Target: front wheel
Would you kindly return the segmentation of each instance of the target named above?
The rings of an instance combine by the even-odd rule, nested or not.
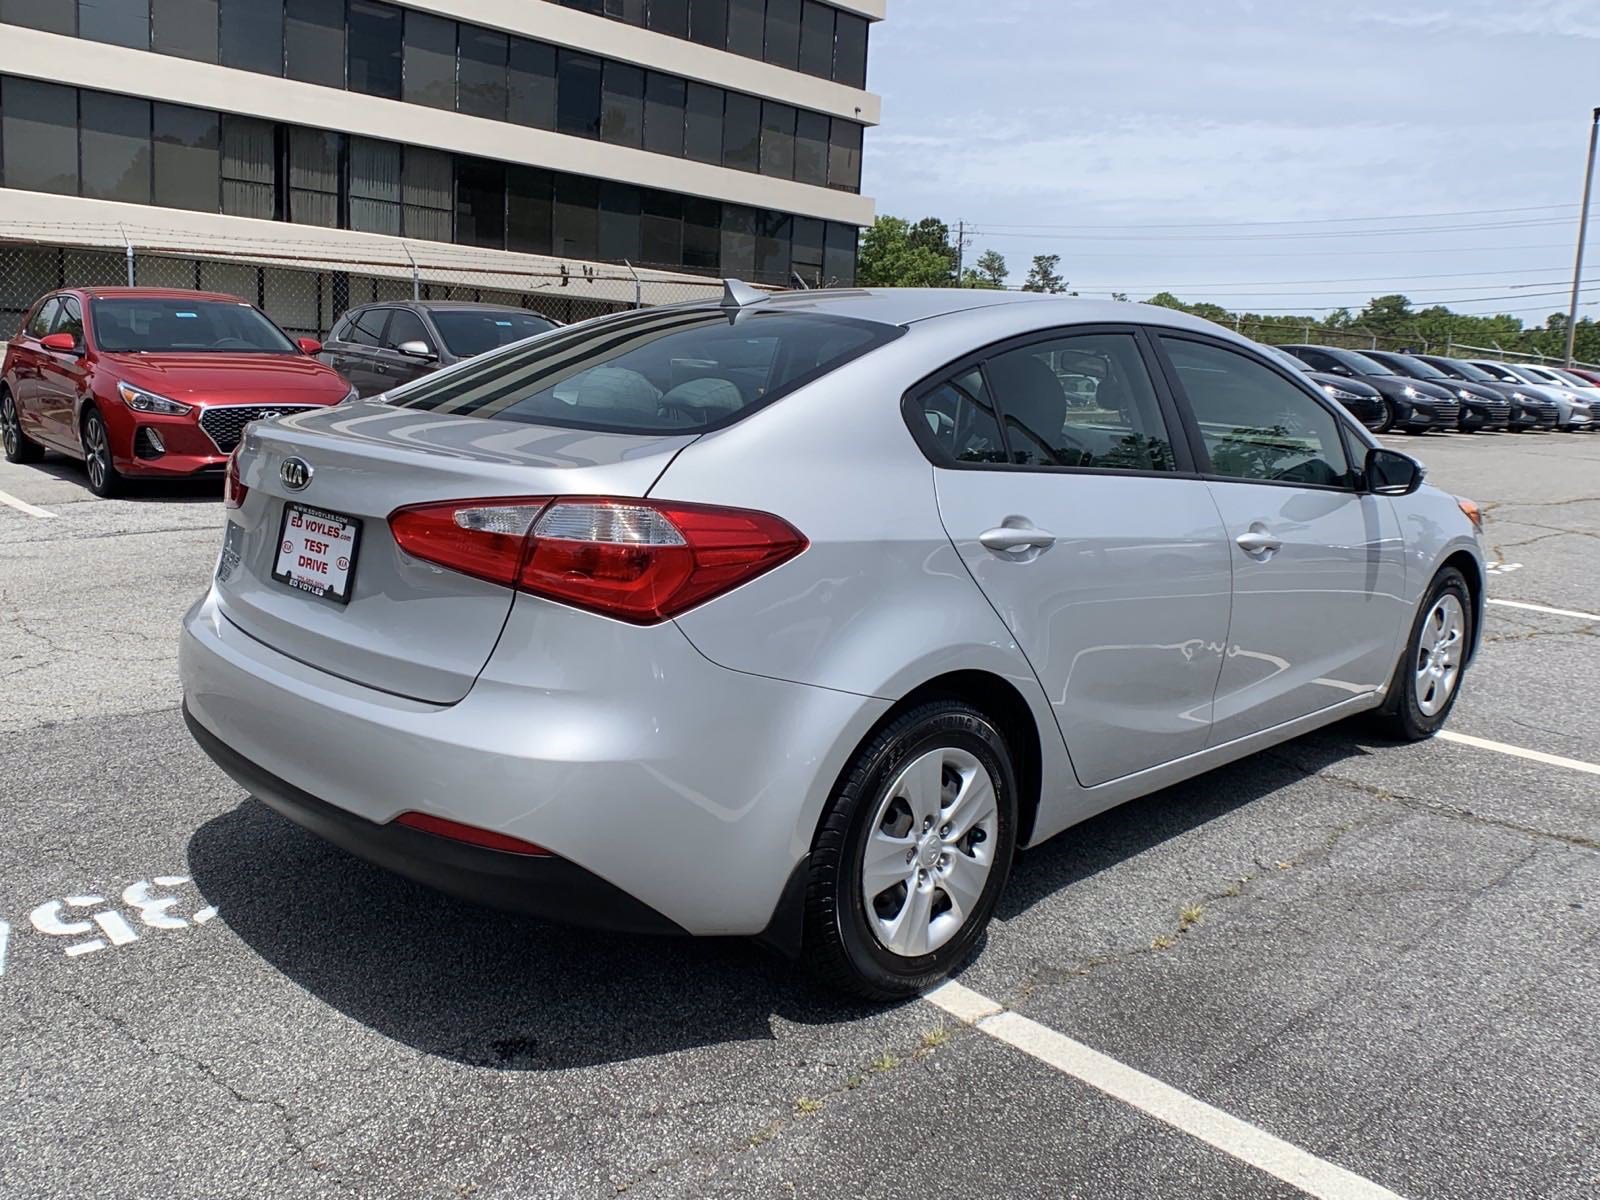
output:
[[[3,448],[6,461],[19,464],[38,462],[43,456],[43,447],[27,436],[22,430],[14,399],[8,391],[0,391],[0,444]]]
[[[1389,432],[1394,426],[1397,419],[1396,407],[1386,397],[1382,401],[1383,415],[1371,428],[1375,434],[1383,434]]]
[[[1005,740],[982,711],[958,700],[925,703],[899,716],[860,749],[823,816],[813,847],[806,905],[806,957],[811,968],[829,984],[871,999],[884,1000],[913,994],[940,980],[969,956],[982,937],[1009,873],[1017,838],[1017,795],[1012,755]]]
[[[1391,680],[1388,695],[1377,716],[1381,730],[1398,740],[1415,741],[1431,737],[1445,722],[1457,698],[1472,638],[1473,613],[1470,592],[1460,571],[1447,567],[1436,576],[1407,639],[1406,647]]]
[[[115,466],[108,431],[100,413],[92,407],[84,414],[82,425],[82,442],[89,485],[92,493],[104,498],[114,497],[121,492],[122,478]]]

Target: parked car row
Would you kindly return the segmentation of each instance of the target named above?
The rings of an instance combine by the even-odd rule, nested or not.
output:
[[[1415,434],[1432,431],[1537,430],[1583,431],[1594,428],[1600,408],[1600,374],[1529,365],[1372,350],[1360,351],[1321,345],[1290,344],[1274,348],[1300,367],[1369,429],[1379,433],[1397,430]]]
[[[362,306],[337,321],[327,345],[311,338],[293,339],[258,309],[234,296],[178,290],[111,288],[65,288],[37,299],[8,343],[0,373],[0,442],[10,463],[35,462],[50,450],[83,461],[91,490],[102,497],[117,494],[127,478],[166,479],[221,475],[247,424],[374,394],[466,358],[556,328],[556,321],[520,309],[460,302],[411,302]]]

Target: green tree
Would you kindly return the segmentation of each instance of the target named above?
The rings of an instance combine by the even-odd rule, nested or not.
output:
[[[914,226],[901,218],[880,215],[862,235],[857,268],[857,282],[863,286],[898,287],[939,287],[954,284],[955,251],[948,241],[948,227],[932,218],[925,218]]]
[[[1407,297],[1397,293],[1371,298],[1359,316],[1358,322],[1381,338],[1408,339],[1416,337],[1416,316]]]
[[[999,290],[1005,288],[1005,281],[1009,275],[1009,268],[1003,255],[993,250],[986,250],[977,260],[974,268],[967,270],[962,286]]]
[[[1022,291],[1039,293],[1058,294],[1066,292],[1067,284],[1057,270],[1060,260],[1060,255],[1035,255],[1028,276],[1022,287]]]

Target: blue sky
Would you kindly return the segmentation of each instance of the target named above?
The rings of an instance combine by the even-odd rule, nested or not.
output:
[[[888,215],[965,220],[979,228],[967,256],[992,248],[1007,255],[1015,285],[1035,253],[1060,253],[1063,275],[1084,295],[1124,291],[1139,300],[1160,289],[1253,311],[1357,308],[1371,295],[1395,291],[1471,313],[1513,312],[1535,323],[1566,307],[1590,113],[1600,102],[1600,3],[1595,0],[1130,0],[891,0],[888,20],[874,28],[869,86],[884,97],[883,125],[867,134],[864,188]],[[1600,318],[1600,228],[1594,226],[1586,276],[1597,281],[1582,312]]]

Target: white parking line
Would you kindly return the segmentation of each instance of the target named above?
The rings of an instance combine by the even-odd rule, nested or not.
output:
[[[1447,730],[1443,730],[1434,735],[1439,739],[1541,763],[1600,776],[1600,765],[1507,744]]]
[[[0,503],[32,516],[43,518],[53,518],[57,515],[29,503],[0,490]]]
[[[1591,621],[1600,622],[1600,614],[1551,607],[1530,603],[1491,598],[1486,602],[1489,604]]]
[[[1401,1200],[1396,1193],[1299,1148],[1263,1130],[1019,1014],[955,982],[946,982],[925,994],[926,999],[950,1015],[1104,1093],[1314,1197],[1330,1200]]]

